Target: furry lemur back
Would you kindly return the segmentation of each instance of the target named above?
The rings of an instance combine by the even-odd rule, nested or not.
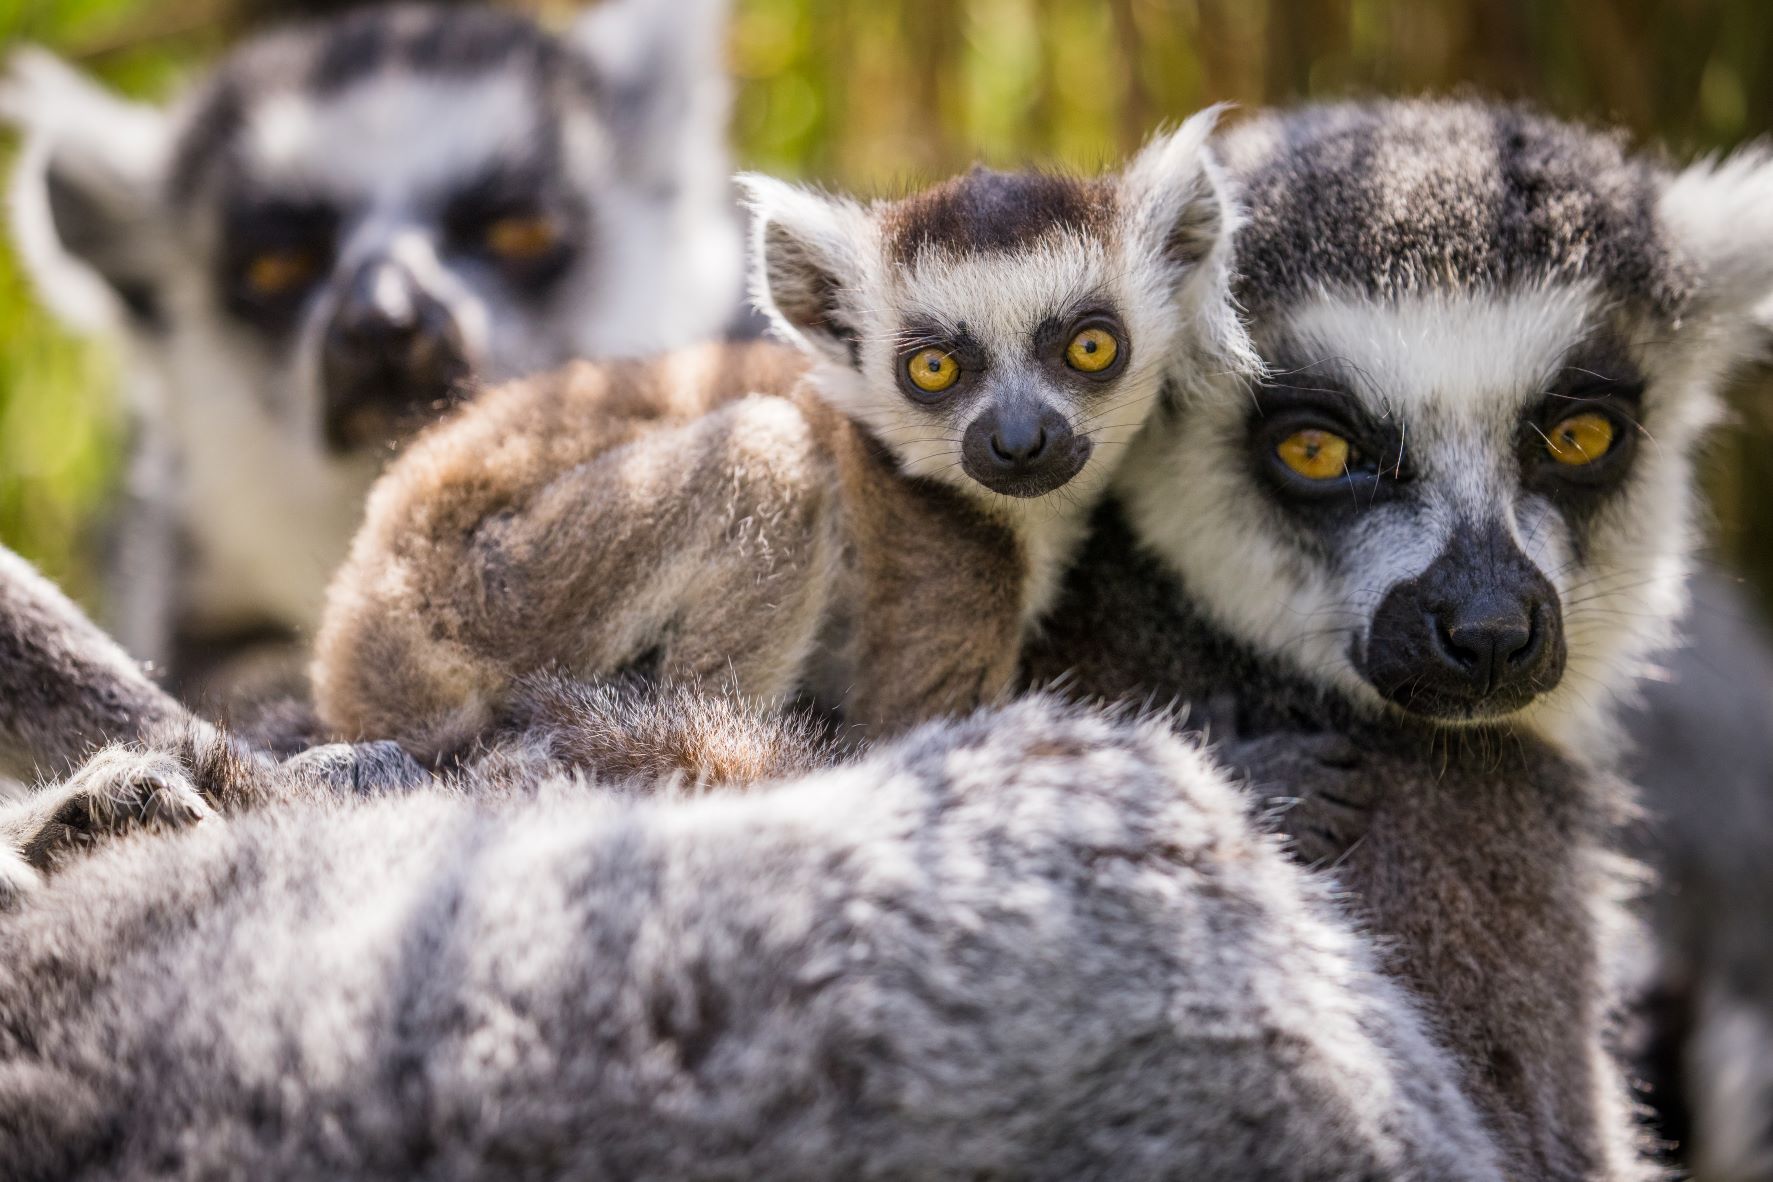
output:
[[[420,439],[373,492],[366,525],[333,587],[315,667],[316,698],[327,723],[345,736],[398,738],[435,759],[498,722],[505,693],[524,674],[551,667],[581,678],[630,671],[724,683],[762,703],[804,697],[876,732],[980,704],[1008,688],[1022,634],[1039,616],[1119,457],[1167,386],[1244,364],[1244,335],[1226,299],[1225,235],[1236,222],[1204,147],[1212,112],[1153,142],[1117,176],[1093,180],[976,171],[912,198],[869,206],[752,177],[760,302],[797,348],[763,345],[693,350],[644,365],[580,367],[490,393]]]
[[[126,103],[39,51],[20,52],[0,90],[0,116],[21,126],[27,140],[14,185],[14,237],[43,298],[73,324],[121,342],[136,443],[110,559],[110,613],[123,644],[197,694],[210,669],[260,645],[308,638],[317,623],[326,579],[342,557],[389,443],[439,413],[473,382],[506,380],[580,356],[631,356],[714,336],[739,308],[741,237],[727,166],[724,0],[606,0],[558,36],[518,15],[478,6],[379,6],[258,35],[230,53],[192,92],[166,110]]]
[[[1419,1015],[1315,882],[1251,826],[1243,797],[1159,723],[1095,716],[1036,700],[919,730],[842,769],[828,744],[726,699],[546,682],[528,684],[525,731],[438,785],[379,774],[338,788],[295,783],[201,724],[106,749],[46,796],[68,804],[46,832],[84,824],[70,809],[143,807],[134,840],[50,854],[43,882],[9,842],[17,810],[0,810],[0,1153],[18,1178],[229,1172],[386,1178],[541,1169],[687,1177],[868,1175],[1069,1177],[1086,1168],[1128,1176],[1499,1179],[1495,1149]],[[36,696],[0,694],[0,735],[11,755],[80,730],[94,740],[152,733],[181,708],[148,685],[74,607],[20,563],[0,561],[0,649],[46,659],[0,663],[0,677],[31,676]],[[719,756],[749,789],[688,800],[666,771],[685,740]],[[115,712],[42,710],[43,701],[125,704],[133,684],[138,704]],[[193,783],[228,823],[180,812]]]

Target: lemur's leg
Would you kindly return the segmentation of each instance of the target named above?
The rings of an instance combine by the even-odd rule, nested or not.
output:
[[[0,770],[28,780],[40,774],[62,772],[105,743],[138,739],[154,726],[187,722],[188,712],[146,676],[143,669],[56,588],[20,557],[0,546]]]
[[[146,825],[188,825],[223,812],[293,795],[362,790],[365,782],[388,787],[404,787],[406,770],[380,751],[361,752],[347,764],[334,751],[329,769],[316,759],[280,767],[197,718],[149,680],[140,667],[64,595],[17,555],[0,547],[0,767],[41,784],[23,799],[0,809],[0,901],[28,889],[40,871],[62,854],[111,834]]]
[[[434,758],[485,732],[506,706],[516,678],[550,669],[589,679],[640,667],[663,678],[730,686],[746,698],[779,701],[795,688],[823,617],[839,550],[830,457],[805,415],[788,399],[764,396],[745,399],[682,426],[659,427],[547,479],[523,496],[487,506],[468,528],[441,530],[348,566],[335,586],[316,661],[316,696],[327,723],[346,735],[395,738]],[[435,494],[469,499],[485,495],[468,480]]]

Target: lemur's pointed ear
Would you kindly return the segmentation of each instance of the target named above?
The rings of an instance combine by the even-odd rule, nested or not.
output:
[[[1677,249],[1699,270],[1698,312],[1748,323],[1773,292],[1773,145],[1762,144],[1740,150],[1725,158],[1700,161],[1672,177],[1663,188],[1658,211],[1662,225]]]
[[[1154,137],[1125,168],[1121,181],[1124,206],[1136,239],[1152,249],[1181,275],[1191,272],[1226,244],[1235,226],[1236,212],[1223,177],[1207,143],[1224,107],[1218,105],[1196,114],[1173,131]]]
[[[61,316],[84,328],[106,327],[126,317],[144,325],[156,322],[164,236],[157,227],[159,186],[172,141],[169,122],[162,111],[123,100],[42,50],[26,49],[14,52],[0,81],[0,121],[18,127],[25,141],[12,184],[12,229],[19,253],[46,302]]]
[[[866,269],[862,251],[872,238],[873,226],[865,211],[853,202],[750,173],[738,179],[753,214],[753,299],[782,335],[842,364],[856,365],[859,343],[854,312],[856,289]]]
[[[600,90],[602,116],[613,130],[618,151],[635,174],[664,186],[679,185],[686,176],[704,179],[708,191],[728,201],[728,131],[732,94],[727,52],[731,0],[600,0],[576,20],[567,37],[591,65]]]

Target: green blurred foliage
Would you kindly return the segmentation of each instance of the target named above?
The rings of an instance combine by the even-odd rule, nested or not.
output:
[[[1681,157],[1738,143],[1773,128],[1773,5],[1759,0],[738,0],[730,60],[741,85],[734,130],[744,166],[871,191],[894,191],[972,162],[1040,162],[1094,168],[1122,156],[1156,126],[1220,100],[1251,107],[1300,99],[1460,90],[1531,100],[1565,116],[1617,124]],[[90,541],[120,451],[107,358],[70,338],[36,310],[10,256],[0,248],[0,536],[79,590],[91,588]],[[236,33],[253,6],[242,0],[0,0],[0,43],[27,40],[52,45],[130,95],[164,96]],[[1742,423],[1720,441],[1710,477],[1726,554],[1773,575],[1773,472],[1760,459],[1773,453],[1773,392],[1757,381],[1738,393]],[[524,5],[552,22],[571,15],[568,0],[532,0]]]

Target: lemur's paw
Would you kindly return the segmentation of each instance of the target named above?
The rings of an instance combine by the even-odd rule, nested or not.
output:
[[[1310,866],[1334,866],[1366,835],[1377,800],[1375,782],[1357,745],[1342,733],[1283,731],[1246,739],[1231,739],[1213,744],[1212,751],[1228,767],[1249,782],[1255,795],[1267,805],[1270,822],[1288,837],[1294,857]]]
[[[111,748],[99,752],[54,792],[58,799],[50,803],[40,828],[24,836],[20,844],[28,863],[40,870],[74,848],[140,829],[181,829],[205,823],[216,815],[177,759],[164,752]]]
[[[405,791],[430,783],[431,775],[396,742],[384,740],[364,743],[334,743],[313,748],[285,761],[281,769],[288,774],[342,795],[363,796]]]

